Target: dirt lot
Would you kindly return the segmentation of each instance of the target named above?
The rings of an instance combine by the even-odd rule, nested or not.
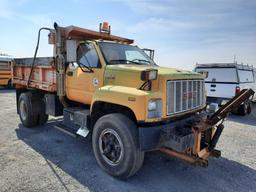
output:
[[[173,159],[168,158],[156,152],[153,152],[146,155],[144,165],[137,175],[126,181],[119,181],[109,176],[100,169],[97,165],[94,158],[91,147],[90,140],[81,138],[76,139],[53,128],[55,120],[53,119],[45,126],[34,129],[28,129],[22,126],[16,113],[15,96],[15,91],[5,90],[0,88],[0,169],[0,191],[102,191],[199,191],[256,191],[256,105],[252,114],[246,117],[230,116],[225,123],[226,127],[217,148],[222,149],[222,157],[218,159],[210,159],[208,168],[193,167],[183,162]]]

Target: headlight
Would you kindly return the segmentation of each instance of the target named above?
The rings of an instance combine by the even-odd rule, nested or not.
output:
[[[155,69],[151,69],[143,71],[141,73],[141,80],[144,81],[153,80],[157,79],[157,72],[159,72]]]
[[[162,100],[160,99],[153,99],[155,100],[150,100],[148,103],[148,118],[157,118],[162,116]]]

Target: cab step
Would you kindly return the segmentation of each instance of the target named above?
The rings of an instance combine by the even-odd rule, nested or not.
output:
[[[81,127],[82,128],[78,128],[80,129],[75,133],[78,135],[83,136],[81,137],[86,137],[89,133],[89,131],[86,127],[86,129]]]
[[[58,129],[70,135],[75,136],[75,137],[79,135],[80,136],[85,137],[89,134],[89,130],[87,127],[87,121],[89,114],[90,116],[90,111],[91,110],[77,107],[71,107],[69,108],[65,108],[63,112],[63,122],[60,123],[55,126]]]
[[[57,124],[53,127],[73,137],[78,137],[78,136],[74,130],[70,129],[71,128],[66,126],[62,123],[59,123]]]

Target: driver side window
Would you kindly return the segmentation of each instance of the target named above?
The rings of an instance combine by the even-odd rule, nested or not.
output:
[[[78,61],[80,65],[89,67],[90,68],[98,68],[100,67],[100,63],[99,58],[97,54],[96,50],[93,44],[91,43],[83,43],[78,46],[77,55]]]

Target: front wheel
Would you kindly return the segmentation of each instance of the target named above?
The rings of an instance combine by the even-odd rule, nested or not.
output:
[[[96,160],[100,167],[109,174],[113,176],[118,178],[123,179],[127,178],[133,175],[139,170],[143,163],[144,157],[144,152],[139,150],[138,137],[138,133],[137,126],[127,117],[121,114],[115,113],[113,114],[109,114],[102,117],[97,121],[93,131],[92,140],[93,149]]]

